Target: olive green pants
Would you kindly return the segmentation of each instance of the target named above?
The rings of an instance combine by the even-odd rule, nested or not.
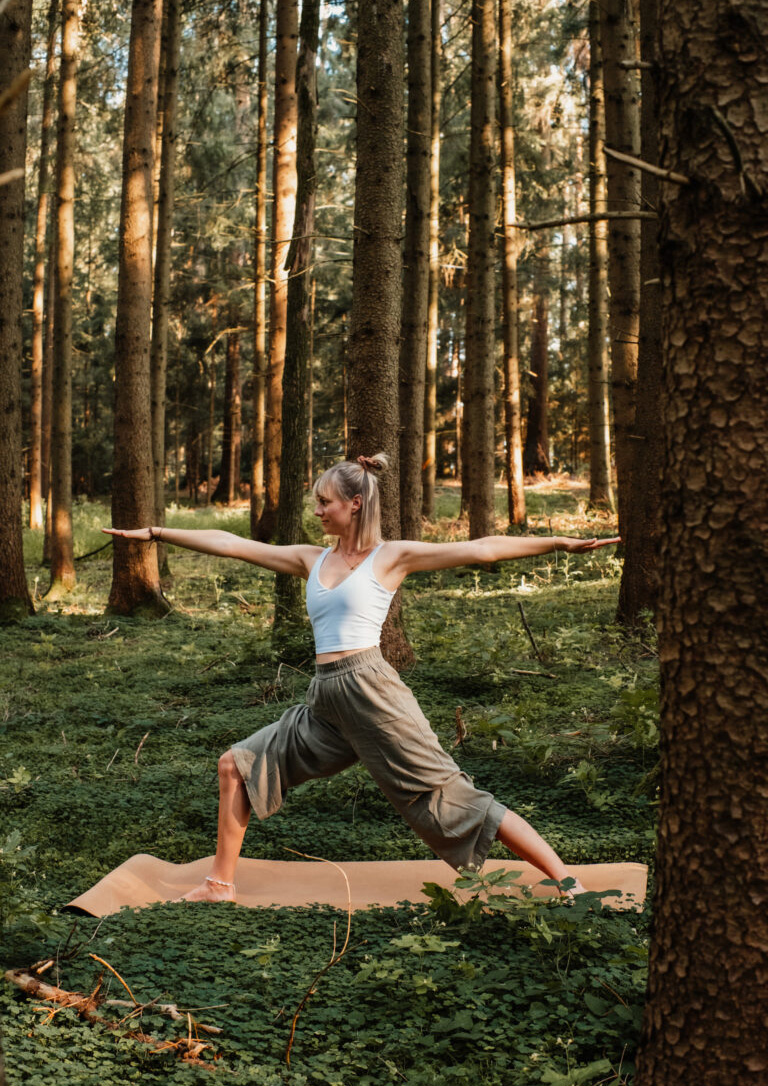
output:
[[[389,801],[432,850],[454,868],[482,865],[506,810],[490,793],[476,789],[472,781],[444,751],[412,694],[376,647],[320,666],[307,692],[306,704],[291,707],[276,721],[233,746],[232,751],[256,815],[262,820],[279,810],[288,789],[311,779],[330,776],[358,762],[364,764]]]

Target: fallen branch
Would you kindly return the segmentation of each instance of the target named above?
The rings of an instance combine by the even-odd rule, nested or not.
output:
[[[344,955],[348,948],[351,930],[351,918],[352,912],[350,883],[345,871],[336,863],[327,859],[306,854],[287,848],[286,850],[305,859],[328,863],[337,868],[344,878],[347,888],[348,904],[347,929],[344,944],[340,952],[336,954],[336,925],[334,921],[333,934],[333,946],[330,960],[316,975],[294,1013],[290,1033],[285,1052],[285,1065],[290,1068],[290,1056],[294,1040],[298,1019],[307,1002],[314,992],[319,981]]]
[[[509,671],[514,674],[526,675],[538,677],[546,677],[550,679],[556,679],[557,676],[548,672],[543,672],[514,668],[510,668]]]
[[[527,621],[522,602],[518,601],[518,607],[525,630],[532,645],[536,657],[543,666],[544,662],[535,640],[533,634]]]

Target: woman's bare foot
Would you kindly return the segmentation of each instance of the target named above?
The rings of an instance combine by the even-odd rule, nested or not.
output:
[[[229,884],[212,881],[206,879],[196,887],[180,897],[175,901],[189,901],[196,902],[201,901],[214,903],[226,901],[235,901],[235,887]]]

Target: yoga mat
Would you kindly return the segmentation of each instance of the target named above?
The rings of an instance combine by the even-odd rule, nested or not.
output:
[[[235,877],[238,904],[247,907],[303,907],[321,903],[346,910],[349,902],[345,880],[336,866],[328,862],[240,859]],[[146,854],[136,854],[68,904],[65,908],[101,917],[118,911],[122,906],[139,907],[176,898],[198,884],[211,869],[212,856],[185,864],[174,864]],[[458,873],[441,860],[393,861],[340,862],[349,880],[353,911],[374,906],[394,906],[403,901],[423,904],[427,899],[421,890],[425,882],[433,882],[452,890]],[[569,870],[589,891],[619,890],[622,896],[605,899],[613,908],[632,909],[641,907],[646,894],[647,866],[637,863],[572,865]],[[491,859],[485,863],[484,873],[500,869],[523,872],[517,882],[531,887],[536,896],[553,896],[553,888],[538,885],[543,877],[541,871],[521,861]]]

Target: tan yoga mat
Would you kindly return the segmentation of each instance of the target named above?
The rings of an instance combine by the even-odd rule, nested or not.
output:
[[[262,860],[244,858],[239,861],[235,878],[238,904],[249,907],[304,907],[320,903],[347,910],[350,899],[353,911],[374,906],[394,906],[401,902],[424,903],[428,898],[421,892],[425,882],[433,882],[452,890],[458,874],[442,860],[342,862],[336,865],[327,862]],[[211,869],[212,856],[185,864],[174,864],[146,854],[135,854],[66,906],[98,917],[116,912],[123,906],[140,907],[177,898],[199,883]],[[647,866],[637,863],[572,865],[569,870],[590,891],[618,890],[621,896],[604,899],[614,908],[641,908],[646,894]],[[512,860],[488,860],[483,870],[486,874],[499,869],[522,872],[517,882],[531,887],[536,896],[553,896],[553,888],[539,885],[543,874],[530,864]],[[349,880],[349,897],[346,882],[341,867]]]

